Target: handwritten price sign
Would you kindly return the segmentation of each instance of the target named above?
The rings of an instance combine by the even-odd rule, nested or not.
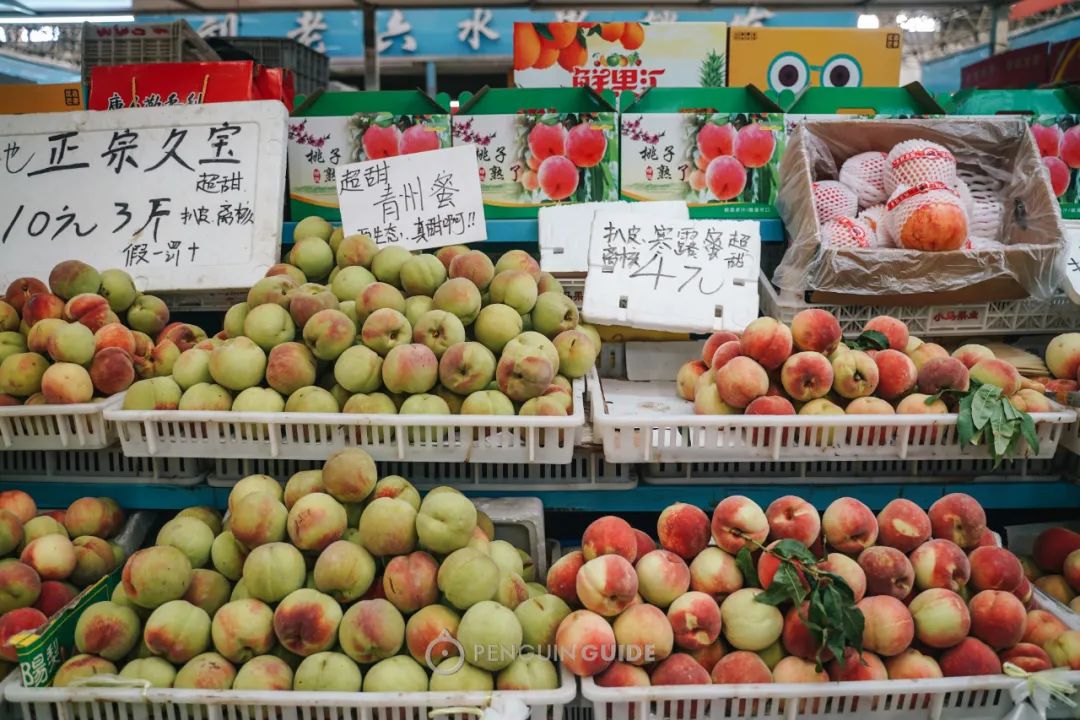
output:
[[[53,265],[64,259],[79,259],[101,268],[124,267],[144,290],[170,290],[228,288],[252,284],[275,261],[279,251],[284,180],[286,110],[280,103],[266,101],[145,109],[0,117],[0,191],[4,199],[0,212],[0,287],[25,274],[46,279]]]
[[[426,249],[485,240],[487,236],[475,149],[471,144],[456,147],[345,165],[337,172],[337,192],[345,234],[367,233],[380,246],[397,245],[410,250]]]
[[[759,314],[757,286],[760,260],[760,230],[757,221],[679,220],[614,211],[595,215],[590,233],[589,268],[586,280],[584,313],[591,321],[652,329],[695,332],[722,330],[740,331]]]

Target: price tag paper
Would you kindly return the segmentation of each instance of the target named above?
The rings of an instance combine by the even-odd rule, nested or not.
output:
[[[153,291],[230,288],[252,285],[279,256],[285,174],[286,108],[278,101],[259,101],[95,112],[55,113],[0,117],[0,288],[22,275],[46,279],[54,264],[66,259],[79,259],[101,269],[123,268],[132,275],[140,289]]]
[[[590,322],[686,332],[741,331],[758,315],[758,278],[760,259],[760,223],[753,221],[704,220],[672,220],[664,217],[635,215],[615,211],[595,214],[590,236],[589,261],[583,312]]]
[[[378,246],[397,245],[410,250],[419,250],[486,240],[487,236],[475,149],[471,144],[455,147],[350,164],[340,168],[337,175],[337,192],[345,235],[361,233],[370,235]]]

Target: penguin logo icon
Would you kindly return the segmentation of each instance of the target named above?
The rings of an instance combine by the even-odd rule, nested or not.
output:
[[[455,638],[444,628],[428,645],[425,651],[425,662],[435,675],[451,675],[457,672],[465,663],[463,647],[459,641]],[[457,650],[456,662],[448,667],[440,667],[440,661],[446,658],[448,649],[438,647],[444,643],[454,646]],[[440,657],[433,657],[438,648]]]

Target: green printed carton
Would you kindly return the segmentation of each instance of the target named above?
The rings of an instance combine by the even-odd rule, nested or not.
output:
[[[24,687],[46,687],[50,685],[59,667],[67,660],[78,652],[75,645],[75,630],[79,619],[85,609],[96,603],[110,600],[113,592],[121,582],[122,566],[117,568],[86,589],[70,604],[53,617],[43,628],[14,641],[22,680]]]
[[[1011,90],[986,90],[966,89],[955,94],[946,102],[950,114],[960,116],[974,116],[983,119],[990,116],[1014,118],[1018,115],[1027,117],[1053,192],[1059,203],[1062,217],[1066,219],[1080,219],[1080,87],[1064,87],[1051,89]]]
[[[848,120],[864,118],[890,119],[930,117],[943,115],[947,112],[920,83],[914,82],[901,87],[809,87],[797,94],[786,91],[780,93],[778,102],[785,107],[786,120],[789,128],[800,121],[837,119]]]
[[[688,202],[692,217],[761,219],[779,217],[774,205],[779,184],[778,165],[785,146],[782,109],[753,86],[738,88],[652,88],[636,99],[630,92],[622,95],[621,134],[621,198],[633,201],[675,200]]]
[[[602,94],[588,88],[514,89],[494,89],[485,87],[475,95],[462,94],[460,111],[453,118],[453,143],[475,145],[486,218],[535,218],[540,207],[563,203],[613,201],[618,200],[619,154],[618,120],[614,95],[609,92]]]
[[[294,220],[309,215],[318,215],[334,221],[340,220],[335,180],[341,166],[351,163],[439,149],[451,146],[449,98],[444,95],[432,98],[419,91],[386,91],[382,92],[354,92],[316,93],[300,103],[290,119],[288,130],[288,178],[291,216]]]

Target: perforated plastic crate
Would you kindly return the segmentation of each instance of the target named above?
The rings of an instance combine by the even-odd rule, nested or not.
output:
[[[31,482],[166,484],[180,486],[197,485],[206,478],[206,470],[196,458],[150,458],[125,456],[118,445],[107,449],[82,451],[20,451],[0,453],[0,474],[10,479]]]
[[[811,304],[798,297],[777,290],[763,274],[759,277],[759,292],[761,313],[789,324],[798,312],[810,308],[820,308],[832,313],[838,318],[844,337],[856,337],[861,333],[865,323],[875,316],[885,314],[904,321],[914,336],[975,336],[1066,332],[1080,327],[1080,307],[1063,294],[1046,301],[1033,299],[990,302],[970,305],[926,306],[867,306]]]
[[[307,95],[319,89],[325,89],[329,82],[329,57],[290,38],[262,37],[225,37],[214,40],[222,42],[250,56],[257,62],[265,66],[285,68],[293,72],[295,79],[295,88],[297,93]],[[219,48],[219,53],[228,58],[226,51]]]
[[[87,449],[98,449],[107,447],[115,442],[117,435],[114,427],[104,419],[104,411],[120,403],[120,395],[88,403],[65,405],[28,405],[0,407],[0,451],[27,450]]]
[[[376,461],[564,464],[572,462],[574,448],[585,425],[584,378],[573,381],[574,406],[571,416],[401,415],[179,411],[129,411],[114,409],[107,413],[108,420],[115,424],[125,453],[131,456],[302,459],[324,460],[329,454],[351,446],[365,449]]]
[[[144,63],[215,61],[221,59],[185,20],[176,20],[170,23],[122,24],[98,24],[84,23],[82,27],[82,82],[89,83],[92,67]]]

